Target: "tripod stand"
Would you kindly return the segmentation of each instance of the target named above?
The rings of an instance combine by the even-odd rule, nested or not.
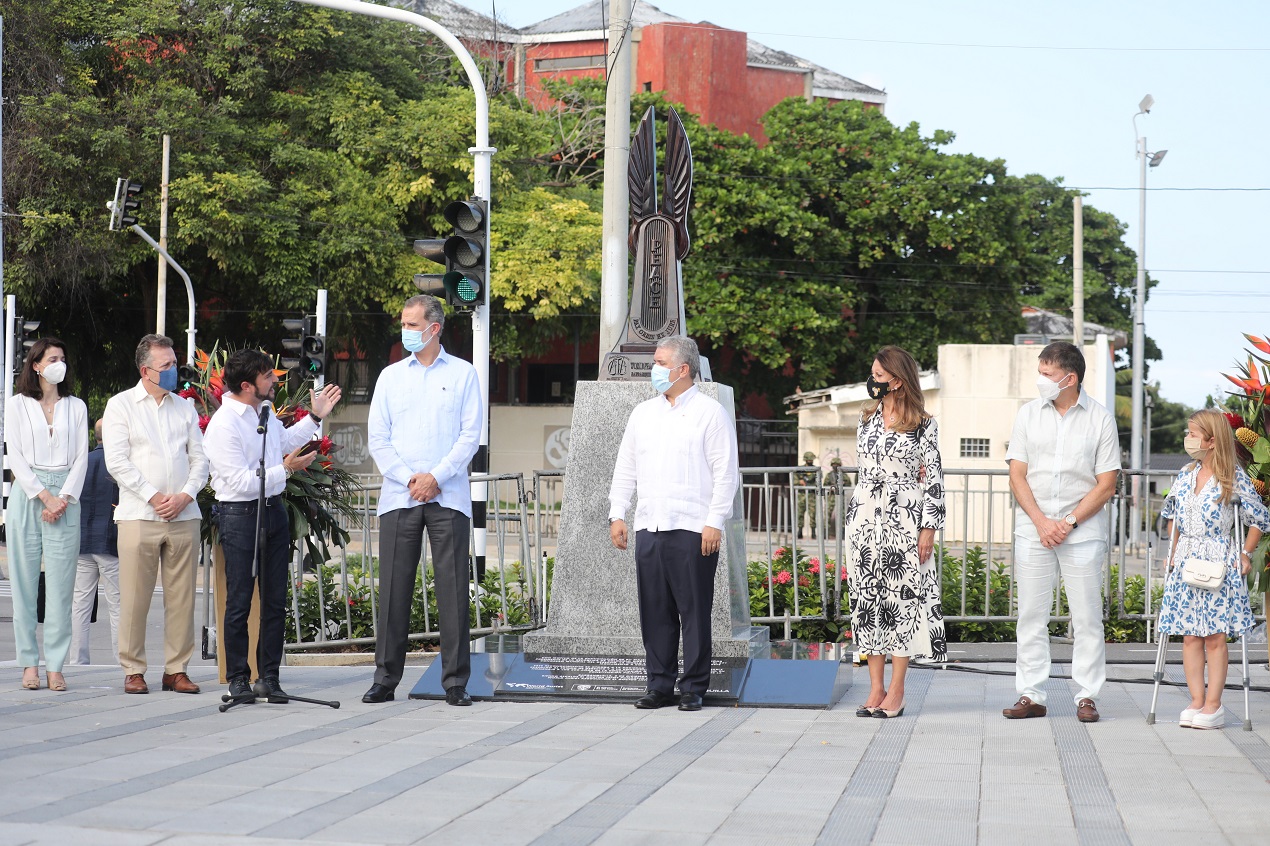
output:
[[[267,530],[263,518],[267,506],[266,485],[266,458],[268,426],[271,408],[268,403],[262,403],[256,432],[261,435],[261,453],[256,473],[259,479],[256,519],[255,541],[252,563],[252,583],[258,583],[260,558],[267,541]],[[238,705],[253,704],[258,698],[274,704],[283,704],[294,701],[327,706],[338,710],[340,702],[332,700],[328,701],[290,695],[280,690],[271,692],[262,680],[258,680],[249,694],[232,695],[228,694],[221,695],[223,704],[219,706],[219,711],[223,713]],[[259,640],[257,646],[257,667],[261,666],[261,650]]]

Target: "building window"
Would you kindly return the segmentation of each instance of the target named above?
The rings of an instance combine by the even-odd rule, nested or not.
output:
[[[651,93],[653,89],[652,88],[652,81],[647,81],[643,83],[643,91],[647,93]]]
[[[990,440],[987,438],[960,438],[960,458],[990,458]]]
[[[563,70],[568,70],[602,68],[606,68],[606,55],[599,55],[581,56],[541,59],[535,60],[534,67],[536,72]]]

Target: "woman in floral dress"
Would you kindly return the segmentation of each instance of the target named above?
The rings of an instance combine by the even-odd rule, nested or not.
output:
[[[1191,702],[1180,716],[1180,726],[1201,729],[1221,729],[1226,717],[1221,701],[1228,668],[1227,636],[1240,634],[1254,625],[1245,578],[1251,566],[1247,550],[1255,549],[1263,531],[1270,530],[1270,514],[1245,471],[1237,464],[1232,433],[1222,413],[1210,409],[1197,412],[1189,421],[1184,448],[1195,461],[1183,469],[1172,486],[1161,516],[1169,522],[1170,539],[1176,529],[1158,624],[1159,633],[1183,635],[1183,663]],[[1187,558],[1226,561],[1226,575],[1220,588],[1211,591],[1187,585],[1181,578]],[[1236,508],[1247,531],[1237,547],[1234,536]],[[1205,663],[1208,669],[1208,685],[1205,689]]]
[[[932,554],[936,530],[942,527],[945,514],[943,479],[936,422],[925,412],[915,359],[904,349],[888,345],[877,353],[866,388],[875,402],[864,407],[857,437],[858,480],[846,513],[850,592],[854,641],[860,653],[867,656],[871,686],[867,700],[856,712],[861,717],[896,717],[904,712],[904,678],[911,656],[944,661],[947,652],[936,567]],[[892,675],[889,689],[884,678],[886,655],[891,655]]]

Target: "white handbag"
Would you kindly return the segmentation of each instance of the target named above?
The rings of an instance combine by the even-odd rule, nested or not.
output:
[[[1181,577],[1183,583],[1202,590],[1213,591],[1219,590],[1224,581],[1227,567],[1226,562],[1195,557],[1183,559]],[[1234,537],[1235,548],[1242,549],[1243,534],[1238,500],[1234,505],[1235,510]],[[1176,546],[1177,529],[1181,514],[1174,519],[1169,559],[1171,563]]]

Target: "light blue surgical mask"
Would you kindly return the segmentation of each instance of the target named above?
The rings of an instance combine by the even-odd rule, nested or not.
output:
[[[178,375],[177,368],[174,366],[158,372],[159,378],[157,384],[162,389],[170,392],[176,390],[178,383]]]
[[[654,364],[650,374],[652,385],[659,393],[664,394],[678,381],[678,378],[672,381],[669,377],[672,368],[665,367],[661,365]]]
[[[425,333],[432,327],[429,325],[423,330],[410,330],[403,327],[401,333],[402,345],[410,353],[416,353],[424,349],[431,341],[434,336],[429,335]]]
[[[401,333],[401,343],[406,350],[411,353],[416,353],[423,349],[427,344],[424,340],[422,331],[402,328]]]

